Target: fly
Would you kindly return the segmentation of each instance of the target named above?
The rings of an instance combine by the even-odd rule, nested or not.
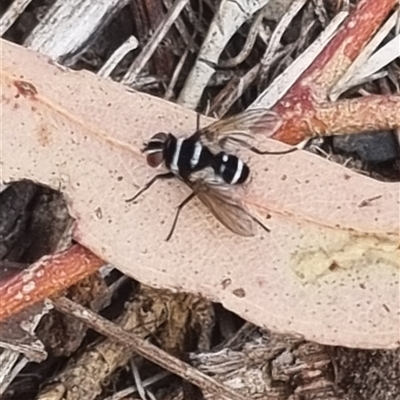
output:
[[[196,195],[211,212],[226,228],[241,236],[254,236],[254,223],[256,223],[269,233],[269,229],[250,213],[233,187],[245,184],[250,174],[250,167],[232,152],[243,146],[257,154],[284,154],[292,152],[296,147],[287,151],[271,152],[262,150],[257,147],[257,139],[263,136],[256,133],[271,134],[277,130],[281,122],[280,118],[276,113],[262,109],[247,111],[241,114],[217,121],[202,129],[198,129],[189,138],[178,138],[170,133],[161,132],[154,135],[145,145],[142,151],[147,154],[147,163],[152,167],[157,167],[163,164],[169,172],[156,175],[139,190],[128,202],[134,201],[158,180],[165,179],[178,178],[190,187],[192,193],[178,205],[173,223],[166,240],[171,238],[177,223],[181,211]]]

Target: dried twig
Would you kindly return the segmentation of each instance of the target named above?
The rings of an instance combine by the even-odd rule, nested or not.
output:
[[[246,0],[238,0],[234,2],[225,0],[221,2],[218,12],[215,15],[206,37],[200,50],[195,64],[191,70],[178,99],[178,103],[188,108],[195,109],[210,79],[214,72],[220,56],[225,47],[231,38],[242,25],[253,15],[266,5],[269,0],[257,0],[250,2]]]
[[[6,31],[10,28],[17,19],[24,11],[28,5],[33,1],[31,0],[14,0],[11,4],[0,20],[0,36],[3,36]]]
[[[111,396],[104,399],[105,400],[121,400],[125,399],[129,395],[135,393],[138,389],[134,386],[130,386],[116,393]],[[147,379],[142,382],[142,387],[145,388],[161,380],[170,375],[170,373],[166,371],[162,371],[159,373],[154,375]]]
[[[319,54],[325,46],[347,14],[340,14],[340,16],[335,18],[329,26],[311,46],[286,70],[273,83],[265,92],[261,94],[251,107],[256,108],[262,107],[269,108],[273,106],[279,99],[293,84],[298,79],[301,74],[314,60],[317,54]],[[212,112],[220,117],[226,113],[234,102],[240,98],[245,90],[256,80],[263,68],[259,62],[242,77],[234,79],[224,88],[214,100],[211,108]],[[266,74],[272,65],[285,54],[288,56],[295,48],[288,46],[281,48],[280,40],[287,26],[304,5],[304,1],[300,1],[292,4],[274,31],[264,56],[264,70]]]
[[[306,2],[306,0],[295,0],[291,5],[289,9],[282,18],[279,22],[277,26],[272,34],[270,41],[264,55],[261,60],[261,79],[264,80],[269,69],[271,65],[275,54],[280,48],[281,44],[280,42],[283,35],[289,25],[293,19],[299,12],[302,9]]]
[[[164,98],[169,101],[174,95],[174,89],[179,77],[181,71],[185,63],[190,50],[190,46],[187,46],[187,47],[182,55],[175,68],[174,72],[172,76],[169,84],[165,92]]]
[[[177,64],[173,73],[169,84],[166,90],[164,97],[167,100],[171,99],[174,94],[174,89],[179,77],[181,71],[185,63],[190,51],[195,43],[195,39],[197,35],[200,28],[201,22],[202,8],[202,4],[200,1],[200,15],[199,19],[195,23],[194,31],[191,36],[184,52],[181,56]],[[170,1],[166,0],[164,1]]]
[[[123,58],[126,54],[133,50],[137,48],[139,43],[135,36],[129,36],[127,40],[115,51],[101,68],[98,72],[97,75],[104,77],[108,77],[110,75],[117,65]]]
[[[144,67],[156,50],[159,44],[168,32],[171,27],[177,19],[182,11],[186,6],[189,0],[178,0],[168,12],[161,23],[160,23],[151,39],[144,47],[141,53],[136,58],[124,76],[121,82],[127,85],[133,85],[140,72]]]
[[[176,18],[175,22],[175,26],[181,37],[184,43],[189,49],[189,51],[193,51],[194,49],[193,43],[191,39],[192,35],[189,33],[187,28],[182,18]],[[172,8],[174,4],[173,4],[172,0],[163,0],[166,9],[168,9],[168,10]]]
[[[315,8],[314,10],[316,15],[317,15],[320,22],[323,27],[325,27],[327,26],[329,21],[328,20],[327,12],[325,8],[323,0],[313,0],[314,4],[315,4]]]
[[[43,257],[29,268],[12,278],[3,283],[0,287],[0,297],[2,301],[2,307],[0,307],[0,322],[29,306],[34,304],[78,282],[93,273],[105,263],[99,258],[85,248],[79,245],[75,245],[66,251],[55,255]]]
[[[92,312],[86,308],[79,305],[64,297],[53,300],[56,309],[60,311],[72,315],[81,320],[93,329],[102,334],[131,349],[141,356],[169,371],[179,376],[197,386],[206,393],[212,393],[217,395],[221,398],[233,400],[245,400],[245,398],[231,389],[219,383],[212,378],[202,373],[198,370],[190,365],[174,357],[145,340],[141,339],[134,335],[125,331],[124,329]]]
[[[214,99],[210,107],[209,115],[217,116],[220,118],[224,116],[228,112],[230,108],[243,94],[246,89],[252,84],[259,74],[261,67],[260,63],[258,63],[248,71],[244,76],[238,77],[233,77],[227,85],[220,92]],[[274,63],[285,54],[290,54],[294,47],[290,45],[276,52],[272,63]]]
[[[312,44],[307,49],[304,53],[297,58],[295,62],[290,65],[279,77],[275,79],[272,83],[252,104],[250,108],[258,108],[263,107],[268,108],[272,108],[279,100],[293,85],[301,75],[312,63],[315,59],[322,51],[324,49],[346,17],[348,16],[348,12],[342,12],[337,14],[328,26]]]
[[[77,52],[84,50],[84,46],[89,44],[94,32],[101,30],[128,2],[128,0],[112,0],[101,2],[93,2],[90,0],[82,0],[78,2],[74,0],[56,1],[25,41],[24,45],[27,47],[49,56],[56,61],[64,58],[64,65],[68,57],[71,64],[78,55]]]
[[[0,377],[0,396],[2,396],[10,384],[24,367],[25,367],[29,360],[25,356],[20,359],[20,355],[17,351],[5,350],[0,354],[1,365],[2,365]]]
[[[296,144],[309,137],[317,135],[344,133],[356,133],[370,129],[394,129],[400,127],[400,116],[398,112],[400,100],[400,96],[372,96],[331,104],[324,103],[332,87],[350,66],[372,36],[379,28],[395,5],[397,0],[383,0],[378,3],[373,0],[361,0],[351,14],[344,25],[326,47],[311,66],[284,96],[274,108],[283,118],[283,123],[281,127],[274,135],[275,139],[288,143]],[[358,121],[353,121],[356,116]]]
[[[246,38],[246,41],[241,51],[234,57],[230,59],[226,60],[219,61],[219,68],[231,68],[236,66],[243,62],[247,58],[251,52],[253,48],[258,35],[259,30],[261,22],[265,15],[264,10],[260,10],[256,15],[252,23]]]
[[[350,88],[360,83],[373,74],[400,56],[400,35],[398,35],[383,47],[371,57],[371,56],[379,45],[385,39],[400,17],[400,11],[396,11],[385,23],[371,41],[367,44],[363,50],[330,92],[330,99],[333,101],[337,100],[341,94]]]

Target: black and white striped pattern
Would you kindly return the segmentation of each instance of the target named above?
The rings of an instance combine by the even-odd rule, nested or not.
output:
[[[196,137],[192,136],[188,138],[177,138],[171,134],[167,134],[163,142],[159,137],[153,137],[147,145],[147,152],[162,152],[165,162],[166,167],[177,176],[187,179],[193,173],[209,167],[213,169],[215,174],[221,177],[225,183],[234,185],[244,183],[247,179],[249,175],[249,168],[244,162],[234,155],[231,155],[224,152],[213,154],[208,147],[202,144]]]
[[[229,155],[223,152],[222,152],[215,156],[213,166],[216,173],[221,176],[226,183],[233,184],[239,184],[244,183],[247,179],[249,175],[249,167],[241,160],[237,157],[233,155]]]

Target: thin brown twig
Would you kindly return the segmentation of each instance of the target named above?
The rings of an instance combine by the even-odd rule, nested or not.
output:
[[[122,328],[114,323],[105,319],[97,314],[82,306],[64,297],[52,300],[55,308],[62,312],[76,317],[98,332],[133,350],[139,355],[197,386],[205,393],[211,393],[223,398],[231,400],[247,400],[243,396],[212,378],[204,374],[192,366],[176,358],[146,341],[126,331]]]

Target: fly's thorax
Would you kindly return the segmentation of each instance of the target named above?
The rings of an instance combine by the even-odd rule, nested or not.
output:
[[[229,184],[241,184],[245,182],[249,176],[250,172],[249,167],[239,158],[237,156],[228,154],[224,152],[220,152],[215,156],[213,166],[215,173],[222,177],[225,182]]]
[[[210,166],[212,164],[214,157],[210,150],[205,146],[195,137],[193,136],[187,138],[175,138],[169,142],[169,144],[165,151],[165,162],[168,169],[176,175],[186,180],[192,173],[203,169]]]

